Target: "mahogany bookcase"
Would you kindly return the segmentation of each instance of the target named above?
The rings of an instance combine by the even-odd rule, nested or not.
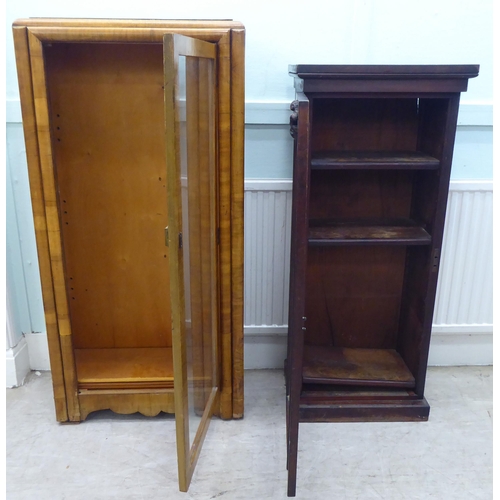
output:
[[[429,414],[429,405],[423,396],[449,182],[460,95],[467,87],[468,79],[478,76],[477,65],[430,66],[390,65],[382,66],[296,65],[288,69],[295,82],[296,100],[292,103],[291,128],[294,146],[289,332],[286,367],[288,496],[295,496],[299,422],[426,421]]]

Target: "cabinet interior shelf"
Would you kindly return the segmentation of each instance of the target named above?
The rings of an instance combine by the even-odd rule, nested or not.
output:
[[[409,219],[404,219],[391,221],[383,220],[360,220],[346,222],[324,221],[310,221],[309,227],[308,240],[309,244],[316,246],[364,244],[421,245],[427,245],[431,243],[431,236],[425,229]]]
[[[370,387],[411,388],[415,387],[415,379],[399,354],[393,349],[346,348],[326,346],[315,346],[305,345],[304,350],[304,357],[302,373],[303,383],[316,384],[343,385],[352,385]]]
[[[110,348],[88,349],[75,349],[75,358],[79,389],[118,389],[161,388],[168,389],[173,388],[173,370],[172,351],[171,347],[150,347],[148,348]]]
[[[428,170],[437,169],[440,163],[438,159],[421,152],[415,151],[320,151],[312,154],[311,165],[311,169],[401,169]]]

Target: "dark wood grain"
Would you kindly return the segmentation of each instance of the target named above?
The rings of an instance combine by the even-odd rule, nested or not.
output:
[[[418,395],[411,389],[392,387],[361,386],[321,383],[304,383],[301,395],[301,403],[318,403],[323,402],[327,404],[333,402],[338,402],[357,401],[361,402],[389,400],[414,399],[418,399]]]
[[[300,422],[410,422],[427,421],[429,417],[430,407],[425,398],[413,400],[406,398],[405,399],[368,401],[363,403],[359,401],[348,401],[324,403],[301,403],[299,411],[299,416]]]
[[[314,118],[312,128],[311,144],[313,159],[317,154],[330,155],[336,152],[348,152],[359,151],[365,154],[372,153],[376,155],[382,151],[387,155],[394,153],[399,154],[403,151],[410,153],[417,151],[418,127],[417,98],[402,98],[380,99],[372,98],[361,98],[313,99],[313,110]]]
[[[303,383],[315,383],[365,386],[413,388],[416,380],[406,366],[400,355],[394,349],[357,349],[317,346],[307,345],[304,350]]]
[[[321,246],[336,245],[351,245],[355,244],[362,245],[386,244],[395,245],[428,245],[431,241],[430,235],[421,227],[397,226],[383,226],[375,225],[371,226],[349,225],[341,225],[339,226],[333,226],[313,227],[309,229],[309,245]]]
[[[410,217],[414,171],[409,170],[313,170],[311,174],[311,194],[309,204],[309,219],[321,219],[340,218],[344,219],[369,218],[404,219]]]
[[[288,71],[292,76],[297,75],[304,78],[332,79],[336,78],[354,77],[373,81],[374,78],[379,78],[415,80],[419,80],[431,78],[441,79],[456,78],[463,79],[473,78],[478,75],[479,69],[479,65],[344,65],[298,64],[296,65],[289,65]]]
[[[306,288],[306,305],[307,329],[305,333],[305,342],[310,345],[332,346],[357,348],[392,349],[396,348],[398,333],[398,325],[406,258],[406,247],[381,245],[375,246],[309,246]]]
[[[287,391],[288,495],[295,496],[298,429],[297,422],[333,422],[426,421],[429,415],[429,405],[424,397],[424,389],[447,195],[460,92],[467,89],[468,79],[478,75],[478,65],[396,66],[299,65],[290,68],[298,96],[306,96],[310,103],[310,142],[297,141],[294,165],[294,190],[293,209],[290,297],[290,312],[287,372],[288,387]],[[299,406],[295,398],[298,367],[302,375]],[[304,301],[305,313],[302,324],[299,319],[303,309],[293,309]],[[304,243],[305,229],[308,236],[308,251],[299,251]],[[309,193],[295,182],[309,182]],[[306,166],[303,161],[309,153],[311,160]]]
[[[327,151],[314,153],[311,162],[311,169],[419,169],[435,169],[439,167],[439,160],[429,155],[416,151]]]
[[[291,269],[290,276],[290,285],[294,292],[289,295],[289,336],[287,352],[286,394],[287,416],[287,444],[288,496],[294,496],[296,487],[300,395],[302,384],[302,371],[304,336],[306,328],[305,304],[306,294],[306,278],[308,246],[307,242],[308,226],[308,201],[310,194],[310,176],[309,172],[310,156],[310,130],[311,110],[309,101],[305,95],[298,94],[295,107],[298,114],[297,131],[294,146],[294,157],[292,221],[292,232],[294,236],[294,243],[291,247],[291,260],[294,264]]]
[[[421,93],[440,92],[461,92],[467,90],[468,79],[476,77],[479,71],[479,65],[344,65],[290,65],[289,72],[293,78],[296,90],[310,95],[323,94],[332,91],[350,93],[362,93],[367,92],[376,93],[389,92],[394,93],[417,92]]]

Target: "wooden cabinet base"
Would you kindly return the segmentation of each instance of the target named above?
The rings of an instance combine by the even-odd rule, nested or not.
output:
[[[173,390],[160,390],[156,392],[132,392],[128,393],[123,391],[119,392],[107,391],[84,391],[82,390],[78,396],[80,407],[80,421],[85,420],[91,412],[108,409],[116,413],[125,414],[141,413],[143,415],[151,417],[157,415],[161,412],[174,414],[174,397]]]
[[[372,401],[360,403],[359,401],[353,401],[334,404],[330,403],[325,405],[301,404],[299,412],[299,422],[396,422],[419,421],[427,421],[429,416],[430,406],[425,399],[419,400]]]

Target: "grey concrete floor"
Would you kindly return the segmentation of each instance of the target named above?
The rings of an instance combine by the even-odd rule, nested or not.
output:
[[[52,398],[50,373],[32,374],[24,387],[7,390],[6,442],[7,446],[7,499],[13,500],[190,499],[286,499],[286,471],[284,390],[282,373],[277,370],[246,371],[245,384],[245,419],[238,421],[212,420],[188,494],[178,492],[174,419],[166,415],[150,418],[139,415],[122,416],[107,411],[92,413],[85,422],[77,425],[62,425],[55,421]],[[297,499],[391,500],[410,499],[468,500],[492,498],[492,367],[454,367],[450,368],[429,368],[425,395],[431,406],[430,420],[425,423],[384,423],[300,424]]]

